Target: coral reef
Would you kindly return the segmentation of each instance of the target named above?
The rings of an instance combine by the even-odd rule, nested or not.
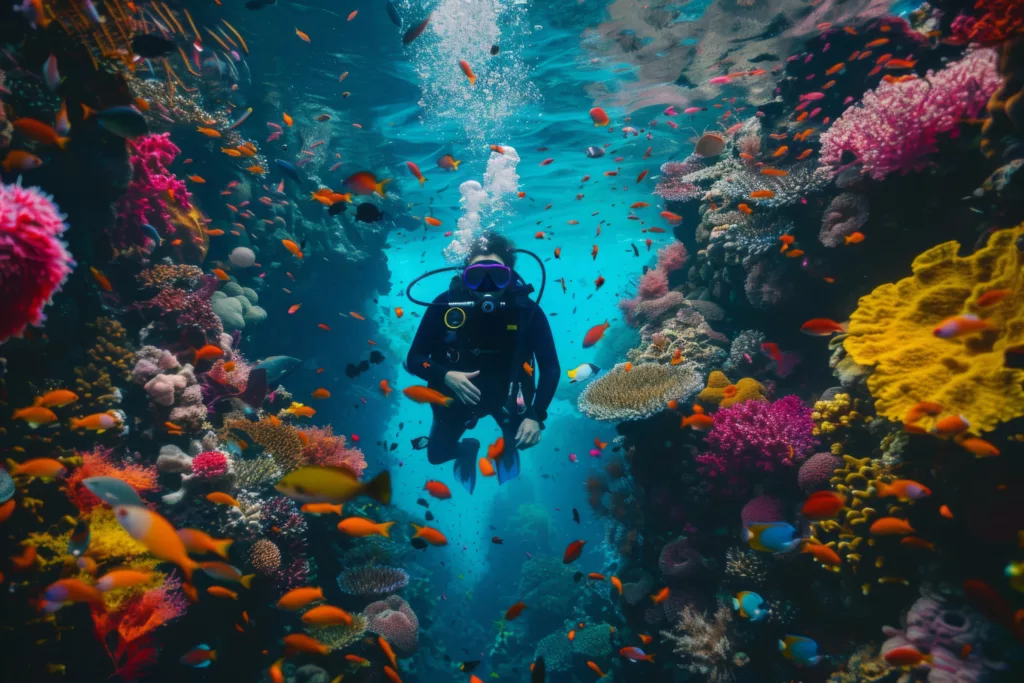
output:
[[[955,131],[960,119],[977,117],[1000,84],[996,66],[997,55],[993,49],[978,49],[937,72],[929,71],[924,78],[882,83],[876,89],[865,94],[861,101],[842,114],[821,137],[820,159],[823,167],[838,172],[843,152],[850,152],[861,165],[864,172],[877,181],[894,172],[906,173],[923,169],[932,163],[930,157],[935,152],[940,135]]]
[[[82,513],[87,513],[104,502],[82,484],[84,479],[100,476],[117,478],[128,484],[138,493],[143,494],[158,490],[156,468],[129,462],[115,463],[115,458],[111,450],[99,447],[95,449],[81,454],[81,464],[70,472],[66,480],[64,490],[70,502]]]
[[[712,488],[741,496],[749,488],[749,478],[756,473],[768,473],[791,468],[801,462],[817,444],[817,439],[812,435],[813,423],[810,410],[796,396],[788,396],[773,402],[749,401],[719,410],[714,416],[714,422],[706,440],[709,451],[696,457],[700,471]]]
[[[169,241],[179,237],[191,241],[191,236],[178,235],[171,209],[175,204],[179,210],[190,208],[191,194],[184,183],[167,168],[182,151],[170,141],[169,133],[141,136],[133,141],[134,150],[130,160],[133,170],[132,180],[126,192],[117,203],[118,221],[118,232],[114,245],[124,248],[152,238],[143,231],[143,225],[152,225],[162,238]]]
[[[1023,256],[1015,244],[1024,234],[1024,225],[991,233],[986,246],[965,257],[958,256],[959,243],[945,242],[919,255],[912,264],[913,275],[895,283],[882,285],[860,300],[850,320],[850,332],[842,344],[855,363],[874,367],[867,383],[875,402],[876,413],[901,422],[910,408],[921,400],[942,404],[945,414],[960,414],[969,424],[970,433],[977,434],[994,429],[999,423],[1024,415],[1024,370],[1006,366],[1005,352],[1024,344],[1024,288],[1020,274]],[[991,329],[949,340],[935,335],[934,328],[952,315],[979,314],[991,323]],[[981,295],[994,289],[1009,289],[1009,294],[995,306],[983,307],[976,302]],[[932,426],[927,417],[917,424],[923,428]]]
[[[60,238],[67,227],[50,197],[34,188],[23,188],[19,183],[9,185],[0,183],[0,322],[0,344],[12,336],[20,336],[28,325],[41,326],[45,317],[42,310],[60,289],[76,265]]]
[[[245,458],[233,457],[231,466],[236,476],[236,487],[243,489],[258,489],[274,484],[283,475],[274,458],[268,455],[261,455],[254,458]]]
[[[249,563],[253,568],[255,572],[263,576],[273,577],[280,568],[281,560],[281,552],[277,545],[272,541],[268,539],[259,539],[253,545],[249,553]]]
[[[752,550],[738,547],[734,547],[727,550],[725,557],[725,574],[737,583],[747,586],[759,587],[767,583],[767,564],[760,554]]]
[[[247,325],[255,325],[266,319],[267,313],[263,308],[257,305],[259,300],[257,294],[253,289],[241,286],[234,282],[224,282],[219,290],[214,291],[209,301],[213,311],[221,321],[226,332],[245,330]]]
[[[816,453],[806,460],[799,469],[797,479],[799,487],[804,493],[809,495],[818,491],[827,490],[831,485],[830,481],[836,470],[843,468],[843,460],[830,453]]]
[[[350,470],[357,476],[361,476],[366,468],[366,461],[362,452],[357,448],[347,446],[345,435],[335,435],[331,426],[313,427],[302,430],[308,443],[303,447],[301,456],[303,462],[313,465],[329,467],[340,467]]]
[[[844,246],[848,237],[860,229],[867,223],[869,216],[869,206],[866,196],[850,192],[844,192],[834,197],[822,216],[821,228],[819,234],[819,241],[825,246],[831,248]]]
[[[207,492],[218,490],[232,490],[236,481],[236,476],[233,470],[233,461],[220,451],[203,451],[191,457],[176,446],[168,444],[162,447],[156,463],[156,468],[162,472],[182,474],[180,487],[178,491],[166,494],[162,498],[163,502],[169,505],[175,505],[184,501],[188,495],[198,491]]]
[[[627,359],[635,364],[652,362],[665,363],[682,360],[694,364],[702,369],[719,366],[726,355],[724,347],[728,342],[728,338],[712,329],[708,324],[705,318],[698,310],[687,305],[679,309],[673,317],[661,323],[644,325],[641,329],[641,344],[627,353]]]
[[[695,365],[686,363],[674,366],[656,363],[647,363],[633,366],[629,371],[623,366],[617,366],[609,372],[591,381],[580,395],[578,402],[579,409],[586,415],[599,420],[634,420],[649,417],[665,409],[667,401],[674,400],[684,403],[690,400],[700,389],[701,376]]]
[[[419,621],[415,614],[406,601],[398,596],[393,595],[381,601],[374,602],[367,606],[361,614],[367,621],[366,630],[383,636],[400,656],[410,656],[417,650],[419,634]]]
[[[697,402],[707,407],[722,408],[728,408],[736,404],[748,401],[766,401],[765,388],[760,382],[748,377],[741,378],[737,383],[733,384],[723,372],[715,370],[709,374],[706,386],[696,397]]]
[[[332,652],[346,650],[359,642],[368,631],[368,620],[363,614],[351,614],[353,622],[351,626],[340,625],[327,627],[307,629],[310,636],[329,647]]]
[[[672,630],[660,632],[673,646],[673,651],[684,659],[680,667],[710,683],[724,683],[732,679],[732,646],[728,632],[732,621],[732,610],[721,603],[713,615],[713,621],[696,611],[692,605],[687,605],[682,611]]]
[[[303,443],[294,427],[273,416],[262,417],[258,422],[251,422],[243,418],[225,421],[225,430],[242,432],[272,456],[277,464],[285,473],[305,463],[303,452],[304,447]]]
[[[127,382],[131,377],[131,370],[134,358],[128,339],[128,332],[121,323],[111,318],[102,317],[96,319],[86,327],[94,333],[94,342],[86,352],[87,362],[75,368],[75,390],[80,399],[77,405],[83,412],[104,410],[120,402],[121,396],[115,382]]]
[[[139,272],[136,277],[141,286],[159,289],[177,289],[192,290],[199,286],[203,279],[203,272],[200,267],[188,264],[157,263]]]
[[[382,596],[396,592],[409,584],[409,574],[401,568],[370,564],[343,570],[337,577],[338,586],[345,593],[359,597]]]

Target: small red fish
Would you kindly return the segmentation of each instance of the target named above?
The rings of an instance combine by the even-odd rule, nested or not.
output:
[[[577,540],[571,543],[567,546],[563,556],[563,564],[570,564],[578,559],[581,555],[587,541]]]
[[[604,323],[594,326],[586,333],[582,344],[583,348],[588,348],[592,346],[602,339],[605,333],[610,326],[609,322],[606,320]]]

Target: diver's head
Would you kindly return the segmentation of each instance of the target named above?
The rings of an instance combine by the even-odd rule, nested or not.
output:
[[[462,279],[467,288],[474,292],[485,293],[494,293],[504,291],[512,282],[512,272],[516,260],[515,245],[511,240],[499,234],[488,231],[475,240],[466,256]]]

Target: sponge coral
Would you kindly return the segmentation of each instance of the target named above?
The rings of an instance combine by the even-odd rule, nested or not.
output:
[[[60,237],[67,228],[50,198],[34,188],[24,188],[19,184],[4,185],[0,182],[0,343],[15,335],[20,335],[28,324],[39,326],[44,319],[43,309],[67,278],[75,264]]]
[[[1024,234],[1024,223],[1016,228],[994,231],[985,247],[966,257],[957,256],[960,245],[954,241],[943,243],[919,255],[912,264],[913,275],[897,282],[882,285],[860,300],[850,320],[850,330],[843,346],[857,364],[875,366],[866,384],[875,400],[876,413],[901,422],[910,408],[921,400],[940,403],[948,413],[961,415],[970,425],[970,432],[976,434],[994,429],[999,423],[1024,415],[1024,370],[1006,367],[1004,353],[1024,345],[1024,279],[1020,278],[1024,259],[1016,243]],[[956,339],[936,338],[932,330],[948,317],[973,313],[990,321],[994,329]],[[978,306],[979,297],[989,291],[1006,289],[1010,293],[995,305]],[[923,418],[917,425],[928,429],[930,418]]]
[[[674,366],[667,364],[648,363],[634,366],[628,371],[622,366],[618,366],[608,373],[590,382],[580,396],[578,402],[579,409],[588,416],[600,420],[633,420],[647,418],[663,410],[668,400],[688,401],[699,391],[701,382],[699,372],[692,362]]]
[[[751,400],[758,401],[766,401],[764,385],[752,378],[742,378],[734,385],[722,371],[711,371],[707,381],[707,386],[697,395],[697,401],[705,406],[727,408],[735,404]]]

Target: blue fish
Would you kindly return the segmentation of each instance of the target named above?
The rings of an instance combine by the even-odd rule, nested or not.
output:
[[[266,382],[267,386],[272,388],[277,386],[288,374],[297,368],[302,364],[301,360],[296,358],[282,355],[283,356],[271,356],[264,359],[257,363],[252,370],[257,370],[262,369],[266,371]]]
[[[102,500],[113,507],[118,506],[144,506],[145,504],[136,491],[131,485],[118,478],[101,476],[85,478],[82,482],[87,489]]]
[[[13,479],[7,471],[7,470],[0,466],[0,504],[5,503],[12,498],[15,492],[15,484]]]
[[[786,634],[778,643],[779,650],[783,653],[783,656],[802,666],[813,666],[821,662],[822,656],[817,654],[818,648],[818,644],[812,639],[802,636]]]
[[[67,549],[69,554],[75,557],[83,555],[89,546],[91,535],[88,520],[83,518],[78,521],[70,536]]]
[[[154,242],[158,246],[162,246],[162,239],[155,227],[148,223],[144,223],[140,226],[146,236]]]
[[[744,537],[752,549],[763,552],[783,552],[791,550],[797,546],[801,541],[795,528],[785,522],[774,522],[770,523],[755,523],[745,526]]]
[[[299,175],[298,169],[291,163],[281,159],[275,159],[274,162],[282,171],[286,175],[301,184],[302,181]]]
[[[741,591],[735,595],[732,602],[734,610],[738,611],[741,617],[746,618],[753,622],[760,621],[770,614],[770,610],[763,608],[764,600],[759,594],[749,591]]]

